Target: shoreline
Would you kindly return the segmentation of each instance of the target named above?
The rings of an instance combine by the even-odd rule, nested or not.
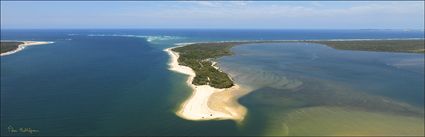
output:
[[[249,40],[234,40],[216,41],[208,41],[190,42],[176,43],[177,46],[172,48],[175,48],[187,45],[193,44],[212,43],[220,43],[239,42],[254,42],[252,43],[259,42],[300,42],[319,41],[383,41],[402,40],[407,40],[405,41],[412,40],[425,40],[425,38],[376,38],[374,39],[312,39],[298,40],[294,39],[284,40],[261,40],[257,39]]]
[[[170,57],[168,64],[169,66],[169,70],[184,74],[188,76],[186,83],[192,90],[191,96],[183,102],[180,107],[175,114],[184,119],[191,120],[234,120],[238,122],[242,122],[247,112],[246,108],[240,104],[239,104],[237,100],[244,95],[254,90],[250,89],[248,85],[243,86],[236,83],[231,78],[228,73],[229,78],[234,84],[228,88],[215,88],[209,85],[209,83],[200,85],[191,84],[196,76],[195,71],[191,67],[187,66],[179,65],[178,59],[179,57],[179,53],[171,50],[173,49],[195,44],[206,46],[202,43],[208,44],[215,43],[227,43],[220,46],[233,46],[245,44],[258,43],[288,42],[312,42],[314,43],[322,41],[287,41],[265,40],[262,41],[238,41],[205,42],[179,43],[174,47],[164,49],[164,51],[168,53]],[[222,72],[215,61],[211,60],[211,66],[218,71]],[[368,42],[378,42],[380,41],[367,40],[357,41],[360,42],[364,41]],[[326,46],[337,49],[337,48],[325,44]],[[217,58],[213,54],[212,58]],[[353,42],[358,42],[356,41],[350,41]],[[210,58],[205,58],[208,60]]]
[[[179,65],[178,61],[179,55],[177,52],[172,51],[173,48],[181,47],[186,45],[181,44],[175,47],[164,49],[164,51],[168,53],[170,57],[168,64],[169,66],[169,70],[184,74],[189,76],[187,77],[186,84],[192,89],[192,93],[189,98],[184,101],[180,106],[176,114],[183,119],[199,121],[206,120],[234,120],[239,122],[243,120],[246,114],[246,108],[241,105],[237,102],[237,99],[246,93],[247,93],[248,89],[236,84],[229,88],[222,89],[214,88],[209,85],[195,85],[191,83],[196,75],[194,71],[190,67]]]
[[[425,39],[423,38],[389,38],[387,39],[322,39],[300,40],[242,40],[226,41],[202,42],[180,43],[175,44],[180,45],[203,44],[209,44],[213,43],[220,44],[233,43],[233,46],[246,44],[265,43],[288,43],[297,42],[306,43],[321,44],[328,47],[338,50],[362,51],[382,52],[405,53],[412,53],[425,54],[425,49],[423,43]],[[353,43],[362,43],[363,46],[359,46],[355,45],[353,47]],[[386,43],[384,45],[381,43]],[[180,47],[182,46],[177,46]]]
[[[36,41],[19,41],[17,42],[22,42],[24,43],[17,46],[19,47],[14,50],[3,53],[0,54],[0,56],[5,56],[13,54],[23,50],[24,49],[28,46],[40,45],[51,44],[55,42]]]

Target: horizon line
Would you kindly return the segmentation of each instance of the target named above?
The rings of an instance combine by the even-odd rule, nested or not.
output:
[[[130,29],[140,29],[138,30],[146,29],[146,30],[150,29],[154,29],[159,30],[157,29],[162,29],[167,30],[165,29],[172,30],[172,29],[177,30],[191,29],[200,30],[425,30],[425,28],[169,28],[165,27],[163,28],[157,27],[159,28],[1,28],[0,30],[81,30],[94,29],[103,30]]]

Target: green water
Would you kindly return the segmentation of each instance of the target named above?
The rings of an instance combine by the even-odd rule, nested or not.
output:
[[[386,53],[353,51],[339,51],[322,45],[301,43],[289,43],[285,44],[254,44],[238,46],[232,49],[235,55],[221,58],[220,65],[225,72],[229,72],[236,82],[257,89],[239,100],[249,109],[247,123],[260,123],[264,126],[262,134],[269,135],[420,135],[424,134],[424,118],[423,99],[424,91],[423,54]],[[409,62],[408,65],[400,66],[404,62]]]

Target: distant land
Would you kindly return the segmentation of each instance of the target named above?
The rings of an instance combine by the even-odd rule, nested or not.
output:
[[[294,43],[298,42],[323,44],[336,49],[347,50],[372,51],[383,52],[396,52],[419,53],[424,53],[424,40],[363,40],[331,41],[299,40],[301,41],[269,40],[262,41],[244,41],[222,42],[191,43],[164,50],[168,52],[173,59],[175,63],[170,63],[171,69],[184,74],[191,75],[187,82],[189,86],[193,87],[194,96],[190,97],[181,107],[181,109],[176,113],[186,119],[197,120],[224,119],[232,119],[238,121],[242,120],[246,114],[246,109],[237,102],[237,99],[243,95],[248,93],[249,89],[247,87],[243,87],[234,83],[229,75],[218,68],[215,64],[215,59],[225,56],[233,55],[231,48],[237,46],[245,44],[266,43]],[[221,102],[216,100],[210,100],[210,98],[223,98],[227,101],[220,101],[223,102],[230,102],[228,103],[214,106],[221,111],[211,111],[208,105],[201,105],[207,102]],[[218,97],[212,93],[225,90],[228,94],[224,96]],[[187,70],[184,66],[189,67]]]
[[[23,42],[0,42],[1,49],[1,53],[4,53],[15,50],[17,49],[19,45],[24,44]]]
[[[54,42],[33,41],[1,41],[0,43],[1,53],[0,55],[3,56],[9,55],[13,54],[22,50],[26,47],[28,46],[39,45],[50,44]]]
[[[424,40],[369,40],[365,41],[307,41],[310,42],[317,43],[326,45],[336,49],[345,50],[350,50],[369,51],[390,52],[397,52],[418,53],[425,53]]]
[[[237,45],[247,44],[262,43],[272,43],[279,42],[277,43],[294,42],[302,42],[323,44],[336,49],[345,50],[371,51],[382,52],[395,52],[418,53],[425,53],[424,40],[358,40],[350,41],[346,40],[338,41],[308,41],[281,41],[277,40],[277,41],[268,40],[266,41],[251,41],[229,42],[195,43],[180,47],[173,48],[172,50],[179,53],[180,57],[178,58],[179,64],[190,67],[195,71],[196,75],[192,83],[196,85],[210,85],[215,88],[228,88],[234,85],[230,79],[227,74],[215,69],[211,60],[217,58],[224,56],[232,55],[230,48]]]

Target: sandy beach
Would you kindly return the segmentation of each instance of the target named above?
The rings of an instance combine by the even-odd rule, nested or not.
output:
[[[28,46],[41,45],[55,43],[53,42],[36,41],[23,41],[22,40],[23,44],[20,44],[16,50],[15,48],[15,50],[3,53],[0,54],[0,56],[4,56],[13,54],[22,50],[26,47]]]
[[[169,70],[188,75],[188,78],[186,82],[192,89],[193,93],[187,100],[183,102],[176,114],[181,117],[188,120],[229,120],[242,121],[246,114],[246,108],[241,105],[236,100],[241,96],[249,92],[248,88],[242,88],[241,86],[236,84],[230,88],[220,89],[214,88],[208,85],[202,85],[198,86],[192,84],[192,81],[196,75],[194,71],[190,67],[179,65],[178,60],[179,54],[170,50],[173,48],[168,48],[164,50],[170,55]]]

